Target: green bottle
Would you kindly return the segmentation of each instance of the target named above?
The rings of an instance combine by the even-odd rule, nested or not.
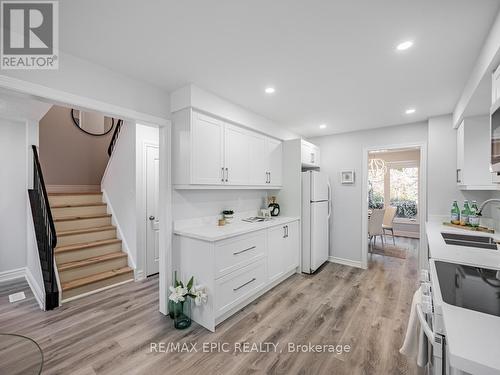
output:
[[[470,207],[469,206],[468,200],[464,200],[464,207],[462,211],[461,212],[460,225],[464,226],[468,226],[469,224]]]
[[[455,200],[452,205],[451,212],[451,223],[457,225],[461,224],[460,223],[460,209],[459,209],[457,201]]]
[[[469,223],[472,227],[477,228],[479,227],[479,223],[480,219],[478,215],[478,211],[477,203],[476,201],[472,201],[472,206],[471,204],[469,219]]]

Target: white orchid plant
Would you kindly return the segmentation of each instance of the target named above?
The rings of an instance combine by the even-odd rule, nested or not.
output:
[[[196,305],[199,306],[207,302],[207,295],[205,287],[200,285],[194,286],[194,277],[191,277],[186,285],[183,284],[182,281],[175,280],[175,286],[170,286],[169,290],[171,293],[168,299],[176,303],[183,302],[189,297],[193,298]]]

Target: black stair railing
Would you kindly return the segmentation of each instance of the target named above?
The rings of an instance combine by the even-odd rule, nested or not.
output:
[[[116,145],[117,140],[120,132],[123,120],[118,120],[117,124],[113,133],[110,143],[108,147],[108,156],[111,156]]]
[[[48,197],[38,156],[37,147],[32,145],[33,155],[33,188],[28,191],[29,195],[36,236],[45,289],[45,306],[46,310],[51,310],[59,306],[59,293],[54,266],[54,250],[57,244],[57,239],[55,227],[49,203]]]

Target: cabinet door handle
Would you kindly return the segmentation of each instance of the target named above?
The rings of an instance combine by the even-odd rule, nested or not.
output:
[[[221,167],[221,181],[224,182],[224,167]]]
[[[314,153],[311,153],[311,163],[314,163]]]
[[[288,236],[288,225],[286,225],[285,228],[285,238],[289,237]]]
[[[271,183],[271,172],[267,172],[269,173],[269,183]]]
[[[245,252],[256,248],[256,246],[252,246],[248,248],[246,248],[246,249],[235,252],[233,252],[233,255],[237,255]]]
[[[457,169],[456,172],[456,181],[457,183],[461,183],[461,176],[460,178],[461,169]]]
[[[286,238],[286,226],[283,226],[283,232],[284,230],[283,234],[283,238]]]
[[[252,278],[252,279],[239,286],[235,288],[233,288],[233,291],[236,291],[253,282],[256,281],[256,278]]]
[[[228,168],[227,167],[225,168],[226,174],[225,182],[228,182]]]

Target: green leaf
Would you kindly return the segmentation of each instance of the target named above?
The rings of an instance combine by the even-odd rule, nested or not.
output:
[[[192,276],[188,282],[187,286],[187,290],[190,291],[192,288],[194,280],[194,276]]]

